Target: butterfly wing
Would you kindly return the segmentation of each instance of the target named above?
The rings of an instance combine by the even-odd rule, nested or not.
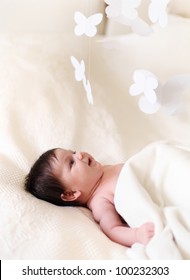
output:
[[[157,79],[153,77],[149,77],[146,81],[145,86],[145,91],[144,93],[148,101],[153,104],[157,102],[157,96],[155,90],[155,88],[156,90],[158,86],[158,82]]]
[[[166,27],[168,23],[168,16],[166,11],[163,11],[160,15],[159,19],[159,23],[161,27]]]
[[[76,25],[74,31],[74,32],[76,36],[80,36],[84,34],[85,32],[85,30],[87,22],[87,17],[86,19],[85,15],[78,11],[76,11],[74,17],[74,18]]]
[[[108,5],[105,10],[106,14],[108,18],[113,18],[119,16],[120,12],[120,7],[121,3],[117,0],[107,0],[105,1]]]
[[[136,70],[133,75],[134,84],[131,85],[129,91],[129,92],[131,96],[135,96],[140,94],[143,93],[144,89],[144,76],[142,71],[140,70]]]
[[[73,56],[71,56],[71,62],[74,68],[76,69],[79,65],[79,63],[77,59]]]
[[[149,102],[145,96],[141,96],[139,100],[139,107],[141,111],[147,114],[153,114],[157,112],[160,108],[160,104],[158,102],[153,104]]]
[[[158,19],[160,11],[160,3],[157,1],[152,1],[152,2],[149,6],[148,12],[149,18],[151,21],[151,22],[156,23]]]
[[[163,1],[157,0],[152,0],[150,5],[149,6],[148,12],[149,18],[153,23],[156,23],[158,21],[161,27],[165,27],[166,26],[168,22],[167,7],[168,4],[170,0],[161,0]]]
[[[92,105],[93,103],[93,98],[91,86],[89,80],[85,80],[87,79],[85,77],[83,80],[83,85],[86,92],[86,96],[87,96],[88,103]]]
[[[73,56],[71,56],[71,62],[75,70],[75,79],[78,81],[82,81],[84,77],[85,73],[85,64],[83,60],[81,60],[80,64],[79,61]]]
[[[132,20],[138,17],[138,13],[136,9],[140,4],[141,2],[141,0],[140,1],[138,0],[130,0],[126,1],[122,1],[121,7],[122,9],[121,13],[125,16],[130,20]]]
[[[87,18],[87,20],[85,26],[85,33],[88,37],[92,37],[96,35],[97,31],[97,30],[96,26],[101,23],[103,16],[101,13],[96,13],[98,14],[94,14]]]

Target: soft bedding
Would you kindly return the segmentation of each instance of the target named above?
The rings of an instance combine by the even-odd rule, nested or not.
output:
[[[131,227],[137,227],[146,222],[153,222],[155,225],[155,235],[151,241],[145,246],[138,244],[133,245],[133,247],[126,252],[129,258],[140,259],[190,259],[190,247],[189,243],[190,237],[190,203],[190,150],[188,150],[173,144],[159,142],[151,144],[146,147],[128,160],[125,164],[120,174],[117,184],[115,196],[115,205],[118,212]]]

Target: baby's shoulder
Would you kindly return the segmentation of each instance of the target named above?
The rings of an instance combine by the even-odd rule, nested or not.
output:
[[[106,213],[108,209],[112,209],[113,208],[114,210],[114,206],[113,204],[109,199],[102,197],[97,197],[93,202],[91,206],[91,210],[95,220],[98,222],[99,222],[102,216]]]

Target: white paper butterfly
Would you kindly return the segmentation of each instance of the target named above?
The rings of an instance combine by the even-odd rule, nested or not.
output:
[[[190,86],[190,75],[177,75],[171,78],[162,85],[154,74],[144,69],[140,69],[135,71],[133,76],[134,84],[132,84],[129,90],[130,95],[134,96],[143,93],[139,100],[139,107],[141,111],[147,114],[153,114],[157,112],[161,109],[164,113],[168,115],[172,115],[178,113],[182,105],[182,100],[183,94]]]
[[[108,5],[105,10],[106,13],[108,18],[112,18],[117,17],[120,15],[120,11],[121,5],[120,0],[104,0],[107,5]]]
[[[82,81],[84,79],[85,73],[85,64],[83,60],[82,59],[80,63],[74,56],[71,56],[71,62],[75,70],[75,79],[78,81]]]
[[[78,11],[76,11],[74,17],[74,18],[76,25],[74,32],[75,32],[75,35],[80,36],[84,34],[89,37],[91,37],[95,36],[97,32],[97,28],[96,26],[100,24],[102,20],[103,16],[101,13],[97,13],[92,15],[88,17],[87,17],[82,13]]]
[[[130,87],[130,94],[133,96],[138,95],[142,93],[144,93],[145,96],[148,101],[149,102],[153,104],[157,101],[156,91],[155,93],[155,91],[158,86],[158,82],[156,76],[154,75],[150,72],[146,70],[137,70],[134,72],[133,79],[135,83]]]
[[[168,21],[167,11],[167,6],[170,1],[171,0],[151,0],[151,3],[150,3],[148,12],[150,20],[154,23],[158,22],[161,27],[165,27],[167,25]]]
[[[141,0],[104,0],[108,5],[105,10],[108,17],[124,25],[130,26],[133,31],[134,32],[140,35],[146,36],[153,32],[150,26],[143,20],[139,17],[138,16],[138,11],[136,10],[139,5],[141,4]]]
[[[109,18],[111,18],[119,16],[122,14],[123,15],[129,19],[131,20],[135,19],[138,15],[138,13],[136,9],[140,4],[141,2],[141,0],[105,0],[105,1],[108,5],[108,7],[106,9],[106,13]]]
[[[87,97],[89,104],[93,104],[93,99],[91,86],[89,80],[86,79],[85,70],[85,64],[83,60],[82,59],[80,63],[74,56],[71,56],[71,62],[74,68],[75,72],[75,79],[78,81],[82,81]]]

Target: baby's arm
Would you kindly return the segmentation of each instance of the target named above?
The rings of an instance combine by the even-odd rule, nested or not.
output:
[[[104,202],[104,204],[101,208],[100,214],[98,219],[97,220],[99,223],[101,228],[106,235],[113,241],[125,246],[131,246],[136,242],[144,244],[144,245],[148,243],[153,236],[154,234],[154,224],[152,223],[146,223],[137,228],[131,228],[129,227],[125,224],[123,224],[117,212],[116,211],[114,206],[109,202]]]

